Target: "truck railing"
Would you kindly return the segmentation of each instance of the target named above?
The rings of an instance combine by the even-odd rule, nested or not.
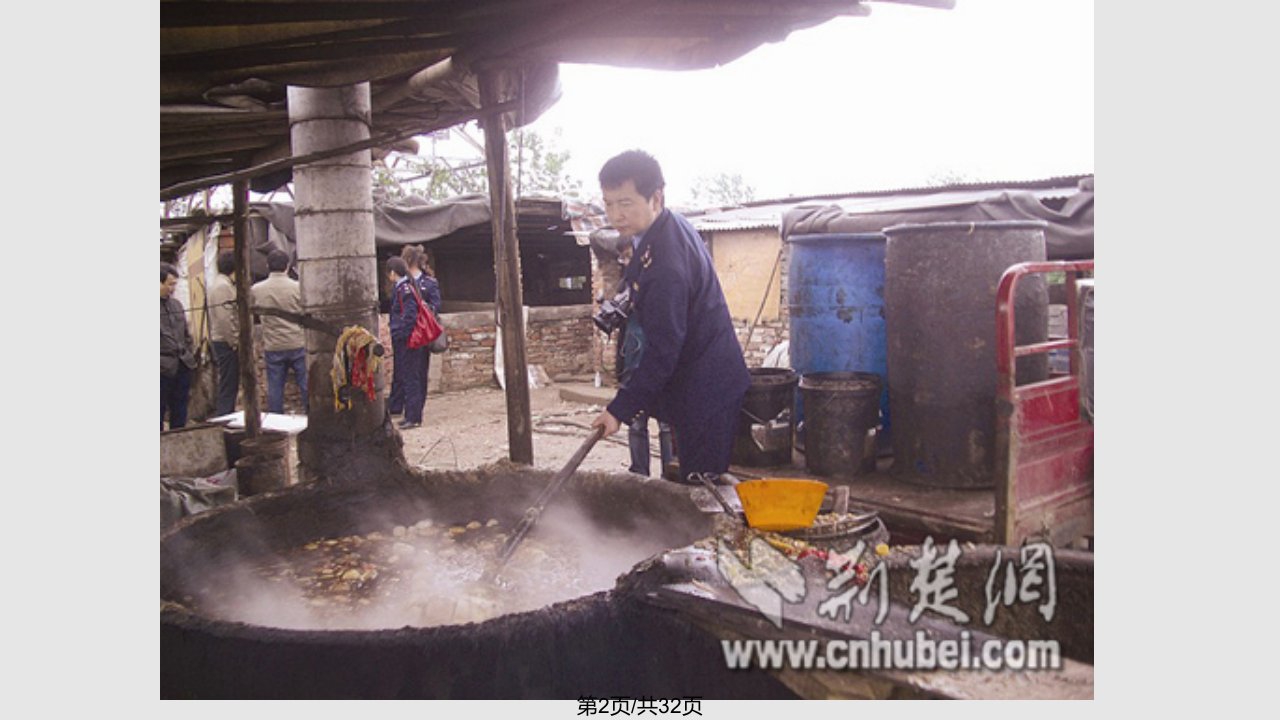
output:
[[[1093,462],[1093,428],[1082,416],[1080,402],[1081,384],[1080,331],[1078,319],[1078,279],[1094,271],[1094,261],[1021,262],[1005,271],[998,286],[996,315],[997,365],[995,486],[995,540],[1000,543],[1017,545],[1032,537],[1063,544],[1092,532]],[[1015,293],[1018,281],[1029,274],[1066,273],[1067,337],[1028,345],[1016,345]],[[1071,350],[1069,374],[1020,386],[1016,383],[1016,359],[1063,349]]]

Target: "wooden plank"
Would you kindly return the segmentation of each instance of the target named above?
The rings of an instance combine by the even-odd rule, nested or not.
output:
[[[993,537],[994,499],[991,489],[964,489],[934,488],[904,483],[881,471],[838,482],[849,487],[851,506],[877,511],[889,530],[893,543],[918,542],[931,535],[937,543],[952,538],[962,541],[989,542]]]
[[[953,537],[960,541],[989,542],[993,537],[995,504],[992,489],[968,489],[938,488],[905,483],[889,474],[889,460],[882,459],[877,470],[866,474],[840,478],[820,477],[793,467],[769,468],[765,474],[770,477],[789,477],[819,480],[833,486],[848,486],[850,493],[850,506],[878,511],[895,542],[910,541],[931,534],[937,542]],[[749,472],[736,466],[730,468],[730,472],[744,479],[759,477],[760,470]]]
[[[248,200],[248,179],[242,179],[233,183],[234,247],[236,262],[237,313],[239,326],[239,347],[240,383],[244,398],[244,413],[246,437],[257,437],[261,430],[261,422],[258,398],[258,387],[255,356],[252,338],[252,318],[250,312],[251,264],[246,219]]]
[[[489,184],[493,234],[494,264],[497,294],[496,303],[501,332],[507,407],[507,421],[510,461],[533,465],[531,405],[528,384],[528,370],[523,319],[519,245],[516,229],[516,213],[507,155],[506,132],[507,122],[505,114],[493,114],[484,120],[485,149]],[[479,87],[482,109],[499,106],[506,92],[509,74],[501,70],[487,70],[479,75]]]

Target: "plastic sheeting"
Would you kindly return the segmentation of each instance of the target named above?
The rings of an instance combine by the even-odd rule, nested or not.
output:
[[[160,477],[160,525],[162,531],[182,518],[205,511],[214,507],[235,502],[238,497],[238,487],[235,469],[229,469],[207,478],[198,478]]]

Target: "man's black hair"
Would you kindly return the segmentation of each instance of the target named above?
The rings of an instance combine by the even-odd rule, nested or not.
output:
[[[174,265],[164,262],[160,262],[160,282],[164,282],[170,275],[176,278],[180,277],[177,269]]]
[[[613,189],[622,186],[626,181],[631,180],[640,194],[647,199],[651,199],[656,191],[665,188],[665,183],[659,163],[649,154],[640,150],[629,150],[618,155],[607,161],[600,171],[598,178],[600,186],[605,189]]]
[[[269,252],[267,260],[268,262],[268,269],[272,272],[282,272],[288,269],[290,260],[290,256],[285,252],[278,249],[274,249]]]
[[[217,269],[219,273],[229,275],[233,273],[235,269],[235,256],[233,251],[223,251],[218,255],[217,262]]]

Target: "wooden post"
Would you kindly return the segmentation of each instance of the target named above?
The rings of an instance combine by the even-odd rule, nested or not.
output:
[[[487,114],[483,120],[492,219],[497,315],[501,324],[501,339],[503,352],[510,461],[533,465],[531,410],[523,319],[519,245],[516,229],[515,201],[512,194],[507,152],[505,114]],[[479,89],[482,109],[491,109],[500,104],[508,90],[509,74],[503,70],[487,69],[479,74]]]
[[[248,199],[248,179],[236,181],[233,185],[233,208],[234,250],[236,261],[237,310],[239,329],[239,346],[240,384],[244,393],[244,413],[246,436],[251,438],[259,435],[261,428],[258,399],[258,388],[255,355],[252,339],[252,319],[250,311],[250,293],[252,274],[246,219]]]

